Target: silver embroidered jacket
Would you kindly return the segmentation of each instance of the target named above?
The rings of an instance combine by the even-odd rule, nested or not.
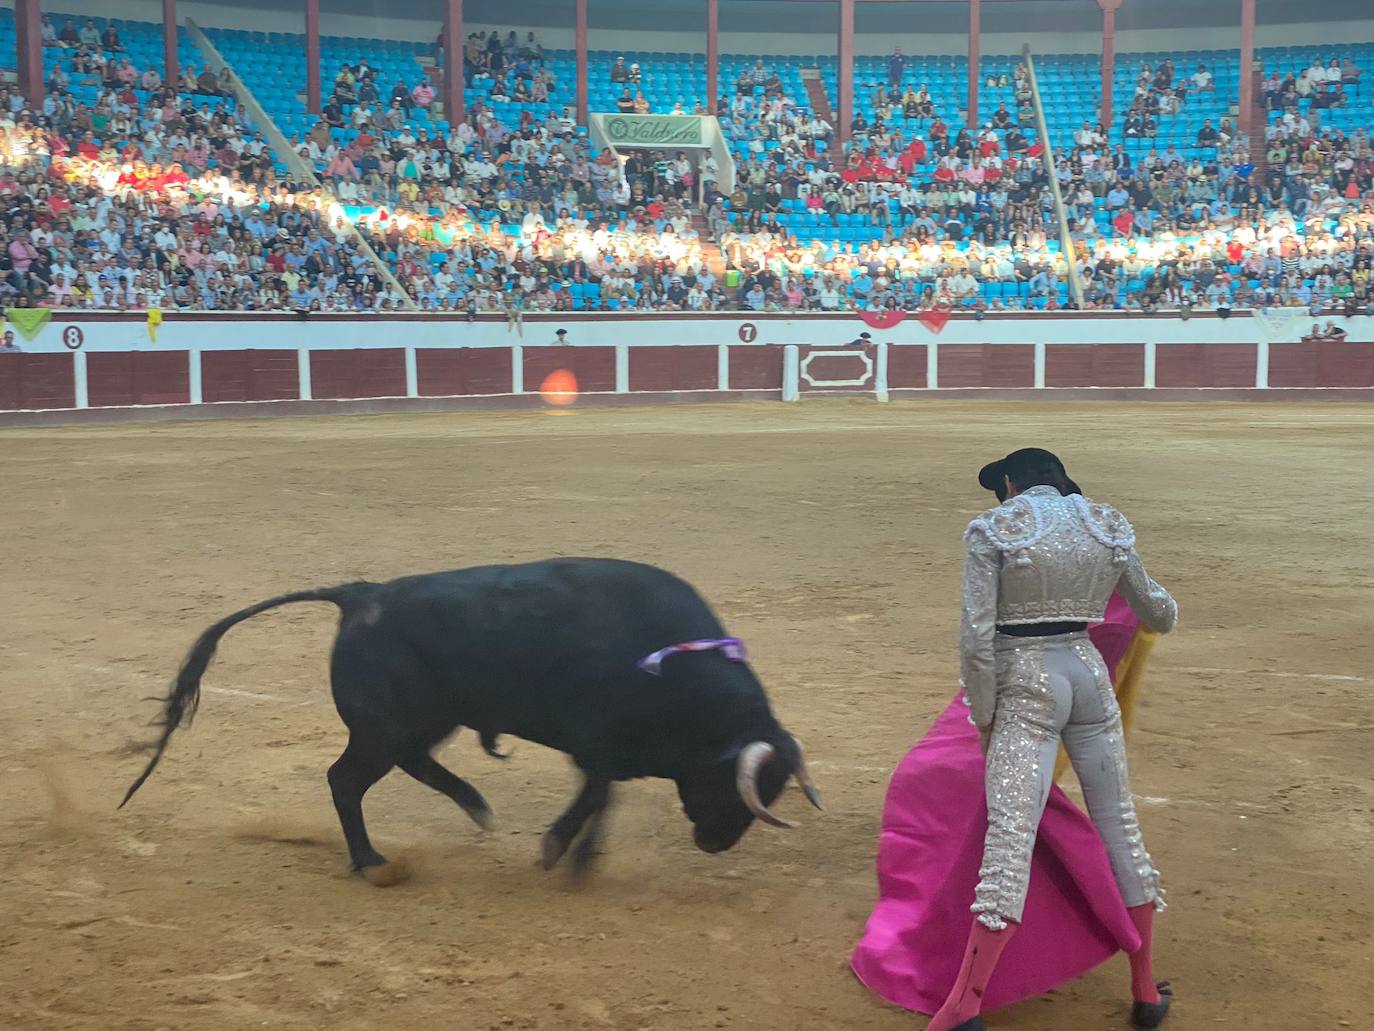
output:
[[[1112,591],[1120,593],[1144,625],[1164,634],[1173,628],[1178,610],[1172,596],[1148,576],[1135,549],[1135,534],[1128,520],[1114,508],[1077,495],[1063,496],[1053,487],[1037,486],[972,520],[964,536],[967,547],[961,631],[961,682],[971,708],[973,722],[983,729],[992,724],[996,703],[994,639],[996,625],[1067,621],[1086,622],[1101,620]]]

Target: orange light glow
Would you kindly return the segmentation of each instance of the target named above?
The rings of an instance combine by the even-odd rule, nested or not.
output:
[[[559,369],[549,374],[543,381],[539,390],[540,397],[548,404],[558,406],[572,405],[578,398],[578,386],[574,373],[565,369]]]

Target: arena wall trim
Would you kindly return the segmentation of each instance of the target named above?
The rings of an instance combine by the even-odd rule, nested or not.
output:
[[[891,329],[870,329],[856,316],[691,315],[531,316],[518,328],[501,319],[372,318],[168,314],[153,339],[143,315],[59,315],[17,354],[0,355],[0,413],[280,403],[442,399],[516,402],[535,395],[552,372],[569,371],[587,400],[713,399],[723,397],[797,398],[848,394],[879,398],[945,395],[955,391],[992,395],[1138,392],[1143,396],[1252,390],[1273,397],[1297,390],[1374,396],[1374,319],[1340,320],[1348,339],[1274,341],[1272,322],[1242,316],[1180,319],[1092,312],[1025,317],[955,317],[937,333],[912,316]],[[1287,327],[1296,337],[1311,324],[1294,320]],[[566,329],[565,344],[554,333]]]

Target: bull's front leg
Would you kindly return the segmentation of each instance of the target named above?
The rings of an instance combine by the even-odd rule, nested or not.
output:
[[[595,838],[610,798],[610,780],[588,774],[581,791],[571,805],[548,830],[542,840],[541,858],[544,869],[551,869],[560,861],[585,826],[589,838]],[[585,837],[575,856],[578,872],[582,872],[590,859],[593,842],[589,845]]]

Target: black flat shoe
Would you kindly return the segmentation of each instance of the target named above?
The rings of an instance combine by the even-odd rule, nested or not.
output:
[[[1165,1019],[1169,1010],[1173,995],[1169,982],[1158,982],[1156,986],[1160,994],[1160,1001],[1156,1003],[1134,1002],[1131,1021],[1133,1027],[1140,1029],[1151,1029],[1159,1027]]]
[[[979,1015],[955,1027],[952,1031],[986,1031],[986,1026]]]

